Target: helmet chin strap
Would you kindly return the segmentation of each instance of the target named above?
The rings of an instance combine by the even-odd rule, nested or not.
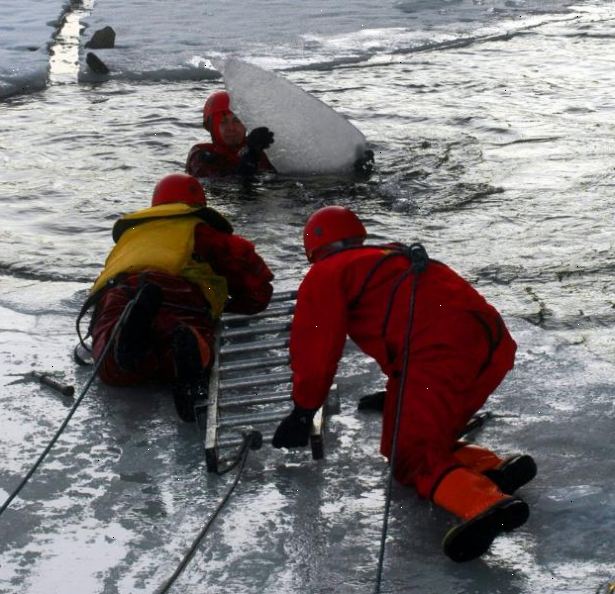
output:
[[[347,238],[342,240],[336,241],[316,249],[312,254],[312,257],[308,259],[312,263],[323,259],[338,252],[348,249],[362,246],[364,242],[364,237],[355,237],[353,238]]]

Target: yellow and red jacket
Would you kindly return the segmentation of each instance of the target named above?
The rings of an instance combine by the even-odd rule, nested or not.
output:
[[[267,304],[272,291],[270,283],[273,276],[250,242],[232,233],[232,227],[224,217],[209,207],[193,207],[180,203],[172,203],[148,208],[126,215],[116,222],[113,229],[113,237],[116,243],[106,260],[104,268],[91,289],[92,294],[99,291],[111,280],[121,274],[130,274],[152,270],[183,278],[198,286],[210,305],[213,318],[219,317],[225,308],[245,313],[264,308]],[[226,302],[231,295],[231,302]]]

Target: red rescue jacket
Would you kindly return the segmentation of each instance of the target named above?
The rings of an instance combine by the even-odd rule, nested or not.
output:
[[[271,271],[263,260],[256,252],[253,243],[238,235],[225,233],[205,224],[200,224],[195,227],[195,239],[194,252],[197,257],[210,264],[214,272],[226,278],[228,287],[229,298],[224,311],[237,313],[250,314],[256,313],[266,308],[270,300],[273,290],[271,283],[274,277]]]
[[[196,177],[209,177],[233,175],[239,173],[241,161],[241,147],[237,150],[233,150],[223,144],[215,143],[201,143],[193,146],[190,150],[186,161],[185,172]],[[274,171],[273,167],[269,161],[264,151],[261,155],[257,165],[257,171]]]
[[[365,246],[360,248],[343,250],[313,264],[299,287],[290,340],[291,365],[293,373],[293,399],[296,404],[305,408],[315,409],[322,405],[326,398],[340,360],[347,334],[368,355],[374,358],[388,377],[395,377],[401,370],[412,286],[415,276],[411,271],[395,290],[396,284],[409,267],[409,260],[401,255],[387,259],[363,288],[365,279],[376,264],[388,251],[387,246],[379,247]],[[490,322],[500,319],[496,310],[466,281],[445,264],[431,260],[426,270],[418,277],[410,355],[410,360],[416,360],[417,356],[437,356],[439,342],[447,338],[433,331],[433,326],[442,329],[447,324],[433,323],[448,319],[454,320],[463,312],[475,312]],[[389,303],[391,309],[385,325]]]

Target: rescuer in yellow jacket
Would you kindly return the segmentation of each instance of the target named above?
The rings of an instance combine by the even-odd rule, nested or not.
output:
[[[113,227],[114,246],[91,290],[91,297],[96,303],[91,326],[94,358],[98,360],[106,347],[116,324],[129,302],[138,296],[98,372],[102,380],[111,385],[135,385],[152,379],[172,383],[177,414],[185,421],[194,421],[193,403],[203,397],[207,384],[207,371],[213,362],[213,332],[215,322],[224,311],[248,314],[256,313],[266,308],[272,293],[272,273],[249,241],[233,233],[232,226],[221,214],[207,206],[204,191],[198,180],[190,175],[178,173],[165,176],[155,187],[151,207],[122,217]]]

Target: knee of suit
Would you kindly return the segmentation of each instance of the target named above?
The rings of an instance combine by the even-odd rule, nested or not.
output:
[[[451,452],[444,451],[439,448],[424,448],[417,444],[413,447],[407,443],[401,442],[397,448],[394,462],[393,475],[398,482],[407,486],[413,486],[420,497],[429,498],[438,480],[450,470],[458,465]]]

